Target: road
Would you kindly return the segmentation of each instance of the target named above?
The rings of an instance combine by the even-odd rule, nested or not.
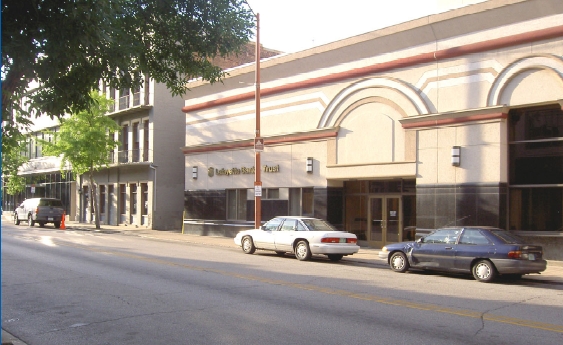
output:
[[[302,263],[291,256],[282,257],[265,252],[247,256],[235,248],[166,241],[118,233],[96,233],[89,231],[63,231],[54,229],[11,225],[2,223],[2,327],[29,345],[74,344],[336,344],[563,344],[563,285],[556,282],[528,279],[487,284],[476,282],[471,277],[414,272],[399,274],[377,265],[362,264],[347,258],[336,264],[322,258]]]

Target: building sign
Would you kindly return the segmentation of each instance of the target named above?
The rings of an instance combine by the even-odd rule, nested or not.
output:
[[[215,169],[212,167],[208,168],[208,176],[213,177],[214,175],[221,176],[241,175],[250,174],[255,174],[255,166],[251,167],[242,167],[238,168],[236,167],[229,169],[221,168],[223,169]],[[280,166],[278,165],[272,166],[264,165],[261,170],[266,173],[275,173],[280,172]]]

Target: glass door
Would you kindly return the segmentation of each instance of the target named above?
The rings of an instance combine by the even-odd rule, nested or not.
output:
[[[370,246],[380,248],[386,244],[399,241],[401,230],[401,200],[400,196],[383,196],[379,197],[370,197],[369,202],[369,216],[368,214],[369,219],[368,223],[369,227],[368,232],[369,235],[368,240]]]

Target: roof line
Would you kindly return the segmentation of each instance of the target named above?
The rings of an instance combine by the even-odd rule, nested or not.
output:
[[[275,87],[267,88],[261,90],[260,95],[265,96],[337,82],[347,79],[362,77],[370,74],[387,72],[396,69],[410,67],[420,64],[492,50],[544,40],[563,36],[563,25],[529,32],[493,39],[461,46],[444,49],[401,58],[391,61],[371,65],[347,71],[335,73]],[[206,109],[216,106],[225,105],[247,100],[254,98],[255,93],[252,91],[205,102],[182,107],[184,113]]]

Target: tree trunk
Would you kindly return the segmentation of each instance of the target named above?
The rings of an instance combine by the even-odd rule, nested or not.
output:
[[[96,229],[100,229],[100,218],[99,205],[99,201],[97,189],[97,186],[94,180],[93,175],[93,167],[92,169],[91,167],[89,176],[91,193],[92,193],[91,197],[91,201],[94,209],[95,221],[95,227]]]

